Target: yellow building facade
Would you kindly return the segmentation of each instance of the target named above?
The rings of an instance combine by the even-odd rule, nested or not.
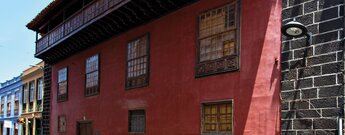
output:
[[[21,78],[23,84],[22,89],[22,112],[20,118],[19,118],[22,122],[22,127],[23,135],[41,135],[42,131],[42,122],[43,100],[43,96],[44,90],[43,77],[44,73],[43,70],[44,64],[45,63],[41,62],[25,70]]]

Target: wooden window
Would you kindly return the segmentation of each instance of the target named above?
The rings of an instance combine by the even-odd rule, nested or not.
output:
[[[66,116],[65,115],[61,115],[59,116],[58,117],[58,130],[61,134],[62,133],[66,132],[66,126],[67,128],[66,123]]]
[[[1,98],[1,114],[4,116],[5,115],[4,112],[5,98],[3,95]]]
[[[26,103],[28,98],[27,99],[28,94],[27,96],[28,92],[28,89],[27,84],[24,84],[22,88],[23,90],[23,94],[22,98],[24,105]]]
[[[232,132],[232,128],[233,124],[232,123],[233,119],[233,115],[232,113],[233,111],[232,102],[223,102],[221,103],[204,104],[203,106],[202,117],[202,129],[203,133],[227,133],[231,134]]]
[[[19,91],[16,91],[15,94],[15,98],[14,102],[15,100],[14,114],[18,114],[19,112],[19,93],[20,95]]]
[[[62,102],[67,100],[68,98],[68,71],[67,67],[63,68],[58,71],[58,96],[57,98],[58,102]]]
[[[197,77],[226,72],[231,71],[238,70],[239,66],[238,59],[238,51],[237,36],[236,34],[238,29],[237,27],[236,8],[236,0],[232,0],[231,4],[228,4],[219,8],[208,11],[199,15],[199,27],[198,42],[199,40],[198,49],[198,61],[196,71],[196,75]]]
[[[29,101],[32,102],[34,101],[34,94],[35,86],[34,81],[31,81],[29,84],[29,93],[30,91],[29,96]]]
[[[89,96],[98,95],[99,93],[99,54],[96,54],[86,59],[86,77],[85,84],[86,82],[85,96]]]
[[[148,34],[128,43],[127,52],[127,62],[126,87],[127,89],[139,87],[147,86],[149,82],[149,36]]]
[[[36,110],[34,111],[43,111],[43,101],[42,103],[43,95],[43,80],[44,79],[41,78],[37,79],[37,86],[36,91],[37,89],[36,94],[37,94],[36,97],[37,101],[36,99]]]
[[[36,96],[37,100],[42,100],[43,96],[43,82],[42,78],[39,78],[37,81],[37,98]]]
[[[11,95],[7,95],[7,116],[10,116],[11,114]]]
[[[129,132],[134,133],[144,133],[145,131],[146,124],[145,121],[146,121],[145,110],[133,110],[129,111],[129,128],[128,126]]]
[[[91,135],[93,134],[92,123],[91,121],[79,121],[77,124],[77,135]]]
[[[28,85],[27,84],[23,84],[22,90],[23,94],[22,92],[22,98],[23,102],[22,100],[23,104],[22,107],[23,113],[26,113],[27,112],[27,108],[26,104],[28,100]]]
[[[33,109],[34,97],[35,87],[35,83],[36,82],[32,81],[30,82],[29,83],[29,105],[28,112],[31,112],[35,110],[33,110],[34,108]]]

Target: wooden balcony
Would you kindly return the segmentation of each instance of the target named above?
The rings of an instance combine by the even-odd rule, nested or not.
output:
[[[40,39],[36,41],[36,55],[53,45],[69,35],[73,34],[73,33],[83,26],[87,25],[92,20],[104,13],[106,11],[110,10],[114,7],[124,3],[129,0],[98,0],[90,4],[67,19],[65,21],[45,35]]]
[[[36,52],[35,56],[42,59],[48,63],[53,63],[74,54],[109,38],[113,36],[129,30],[135,27],[167,14],[199,0],[95,0],[65,20],[59,25],[36,41]]]

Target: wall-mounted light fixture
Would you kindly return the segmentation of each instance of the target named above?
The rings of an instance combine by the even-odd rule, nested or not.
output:
[[[296,38],[300,37],[307,36],[307,45],[311,45],[312,39],[312,33],[307,30],[307,29],[302,23],[295,21],[295,18],[294,20],[287,23],[283,25],[282,29],[280,30],[282,30],[282,34],[288,37]]]

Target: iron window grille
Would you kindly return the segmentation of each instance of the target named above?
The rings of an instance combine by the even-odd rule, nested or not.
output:
[[[68,68],[66,67],[63,68],[58,71],[58,93],[57,91],[58,99],[57,97],[58,102],[60,102],[67,101],[68,97]]]
[[[146,119],[145,110],[130,110],[129,113],[129,125],[128,129],[130,133],[143,133],[145,132],[146,124]]]
[[[136,39],[128,43],[127,50],[127,56],[126,81],[126,89],[136,88],[141,87],[147,86],[149,82],[149,34],[146,34],[146,35]]]
[[[93,134],[92,123],[91,121],[80,121],[78,122],[77,123],[77,135],[91,135]]]
[[[99,93],[99,54],[96,54],[86,59],[86,70],[85,81],[85,85],[86,89],[85,90],[85,96],[91,96],[98,95]]]
[[[198,58],[196,66],[196,76],[199,77],[215,74],[237,70],[239,69],[239,62],[237,36],[238,26],[237,11],[237,7],[236,0],[231,0],[231,3],[221,7],[207,11],[199,15],[198,20],[199,23],[198,28],[198,51],[197,49]]]

